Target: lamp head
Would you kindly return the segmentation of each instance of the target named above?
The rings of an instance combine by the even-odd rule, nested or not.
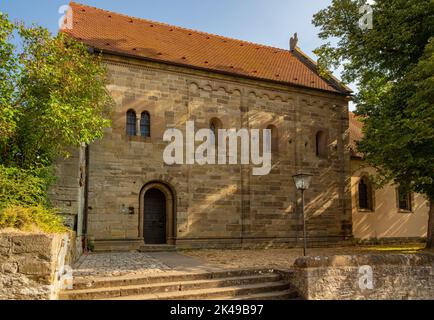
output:
[[[313,175],[305,173],[300,173],[298,174],[293,176],[294,182],[297,189],[303,191],[309,189]]]

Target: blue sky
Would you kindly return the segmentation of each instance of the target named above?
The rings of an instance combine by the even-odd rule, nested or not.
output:
[[[317,35],[319,30],[311,24],[313,14],[326,7],[330,4],[331,0],[209,0],[77,0],[77,2],[129,15],[158,21],[189,28],[286,49],[289,48],[289,39],[294,32],[298,33],[300,48],[315,59],[312,51],[322,43]],[[40,0],[36,1],[22,0],[0,0],[0,11],[8,14],[12,20],[23,20],[27,25],[34,22],[47,28],[55,34],[58,29],[58,21],[61,15],[58,11],[61,6],[70,3],[66,0]]]

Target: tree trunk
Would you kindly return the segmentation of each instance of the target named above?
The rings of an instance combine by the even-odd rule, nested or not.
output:
[[[432,249],[434,246],[433,231],[434,233],[434,199],[430,199],[430,205],[429,218],[428,225],[427,244],[427,248]]]

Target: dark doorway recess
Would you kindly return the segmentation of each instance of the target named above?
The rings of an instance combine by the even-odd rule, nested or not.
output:
[[[165,194],[161,191],[157,189],[150,189],[145,193],[144,204],[144,227],[143,232],[144,236],[145,244],[166,244],[167,239],[166,234],[166,198]]]

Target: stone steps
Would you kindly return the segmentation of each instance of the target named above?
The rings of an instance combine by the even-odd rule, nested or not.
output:
[[[291,289],[288,290],[272,292],[268,292],[256,294],[240,296],[232,297],[224,297],[216,299],[212,299],[215,300],[232,300],[245,301],[252,300],[250,301],[261,300],[298,300],[300,299],[297,292]]]
[[[139,239],[137,240],[95,240],[94,243],[94,247],[92,251],[95,252],[101,253],[106,252],[125,252],[139,250],[142,245],[143,247],[143,239]]]
[[[172,245],[145,245],[140,247],[139,251],[145,253],[165,252],[173,252],[177,251],[177,250],[176,246]]]
[[[277,282],[269,282],[254,284],[231,286],[219,288],[212,288],[192,290],[182,291],[176,292],[176,291],[143,295],[128,296],[109,299],[110,300],[209,300],[213,299],[222,300],[230,300],[237,297],[248,297],[252,295],[257,295],[262,293],[279,292],[277,296],[281,297],[282,295],[287,294],[289,285],[287,282],[281,281]]]
[[[265,269],[239,269],[235,270],[229,270],[209,272],[201,271],[203,272],[185,273],[163,273],[152,275],[133,275],[104,277],[74,277],[74,290],[102,288],[127,286],[147,284],[158,284],[171,282],[175,282],[205,280],[227,278],[242,277],[254,275],[261,275],[273,273],[275,272],[273,270]]]
[[[177,282],[160,283],[154,284],[134,285],[114,287],[89,289],[74,290],[67,292],[68,299],[77,300],[102,299],[115,297],[139,295],[151,294],[158,293],[175,292],[223,287],[231,285],[240,285],[268,281],[273,281],[280,278],[276,275],[267,275],[263,276],[241,277],[212,280],[200,280]]]
[[[227,300],[235,299],[240,300],[277,300],[298,298],[296,294],[291,288],[289,283],[282,279],[282,275],[268,270],[228,270],[230,271],[207,272],[180,274],[171,274],[151,276],[131,276],[85,279],[75,279],[74,284],[74,289],[61,292],[60,300],[208,300],[212,299]]]

